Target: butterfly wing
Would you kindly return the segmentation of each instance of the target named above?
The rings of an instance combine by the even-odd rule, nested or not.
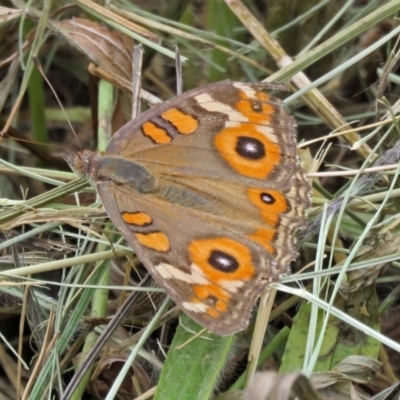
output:
[[[250,311],[266,282],[266,278],[274,263],[273,259],[261,246],[237,232],[238,228],[233,221],[228,221],[221,217],[205,217],[209,214],[199,211],[189,211],[186,207],[179,204],[167,203],[161,199],[150,195],[142,196],[132,195],[132,191],[124,186],[104,185],[99,187],[99,192],[105,207],[114,223],[156,280],[179,306],[196,321],[214,333],[227,334],[244,329],[248,322]]]

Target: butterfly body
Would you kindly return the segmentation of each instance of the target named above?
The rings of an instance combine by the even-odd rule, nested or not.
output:
[[[289,264],[297,256],[295,232],[305,227],[305,210],[309,204],[309,185],[297,160],[294,121],[283,109],[280,101],[264,93],[265,85],[223,81],[184,93],[145,112],[124,126],[114,135],[103,156],[86,151],[67,158],[74,171],[89,178],[98,191],[104,207],[112,220],[156,280],[185,312],[206,328],[218,334],[229,334],[243,329],[247,326],[252,308],[267,283],[278,279],[280,274],[287,272]]]

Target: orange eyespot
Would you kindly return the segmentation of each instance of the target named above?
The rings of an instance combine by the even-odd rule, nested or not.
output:
[[[193,291],[195,296],[192,300],[195,304],[199,302],[204,303],[209,307],[206,312],[210,316],[214,318],[219,317],[220,313],[225,313],[228,309],[227,305],[230,299],[230,297],[227,291],[216,285],[197,285],[193,287]]]
[[[236,105],[236,109],[249,119],[249,122],[253,124],[267,125],[271,123],[271,116],[274,112],[274,108],[272,104],[268,103],[269,99],[270,99],[268,95],[262,92],[257,92],[256,95],[257,100],[252,99],[248,97],[244,91],[241,90],[239,91],[241,99]]]
[[[240,174],[248,177],[260,179],[266,179],[276,165],[280,164],[281,154],[279,146],[257,130],[257,125],[243,123],[238,126],[226,128],[221,132],[215,136],[214,143],[219,152],[220,156],[234,169]]]
[[[191,242],[189,246],[189,254],[191,259],[202,271],[211,282],[217,283],[221,280],[225,281],[230,279],[231,281],[238,280],[243,281],[248,280],[254,275],[255,269],[250,250],[244,245],[234,240],[227,238],[216,238],[212,239],[202,239]]]
[[[248,197],[253,204],[258,208],[261,214],[263,219],[268,225],[272,226],[276,226],[279,221],[279,215],[287,211],[289,207],[287,202],[285,198],[281,192],[277,190],[267,189],[251,188],[247,190]]]

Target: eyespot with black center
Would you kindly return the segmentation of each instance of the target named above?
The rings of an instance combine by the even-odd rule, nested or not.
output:
[[[264,203],[270,205],[274,204],[276,201],[276,199],[270,194],[266,192],[261,192],[260,195],[260,200]]]
[[[242,136],[238,136],[237,138],[235,151],[241,156],[247,159],[255,160],[259,160],[264,158],[266,154],[264,144],[256,138]]]
[[[223,272],[227,273],[231,273],[236,271],[239,267],[239,263],[237,259],[231,255],[223,251],[219,250],[212,250],[208,259],[208,263],[214,268]]]

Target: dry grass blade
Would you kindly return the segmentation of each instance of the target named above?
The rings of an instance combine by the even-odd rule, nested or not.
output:
[[[5,23],[3,22],[8,22],[20,17],[24,12],[24,10],[20,9],[15,9],[2,6],[0,6],[0,22]]]
[[[295,373],[285,375],[268,372],[260,372],[255,375],[253,380],[250,384],[244,395],[244,400],[272,400],[276,399],[289,400],[294,396],[300,400],[305,400],[309,399],[322,400],[322,397],[319,396],[308,379],[301,374]]]

